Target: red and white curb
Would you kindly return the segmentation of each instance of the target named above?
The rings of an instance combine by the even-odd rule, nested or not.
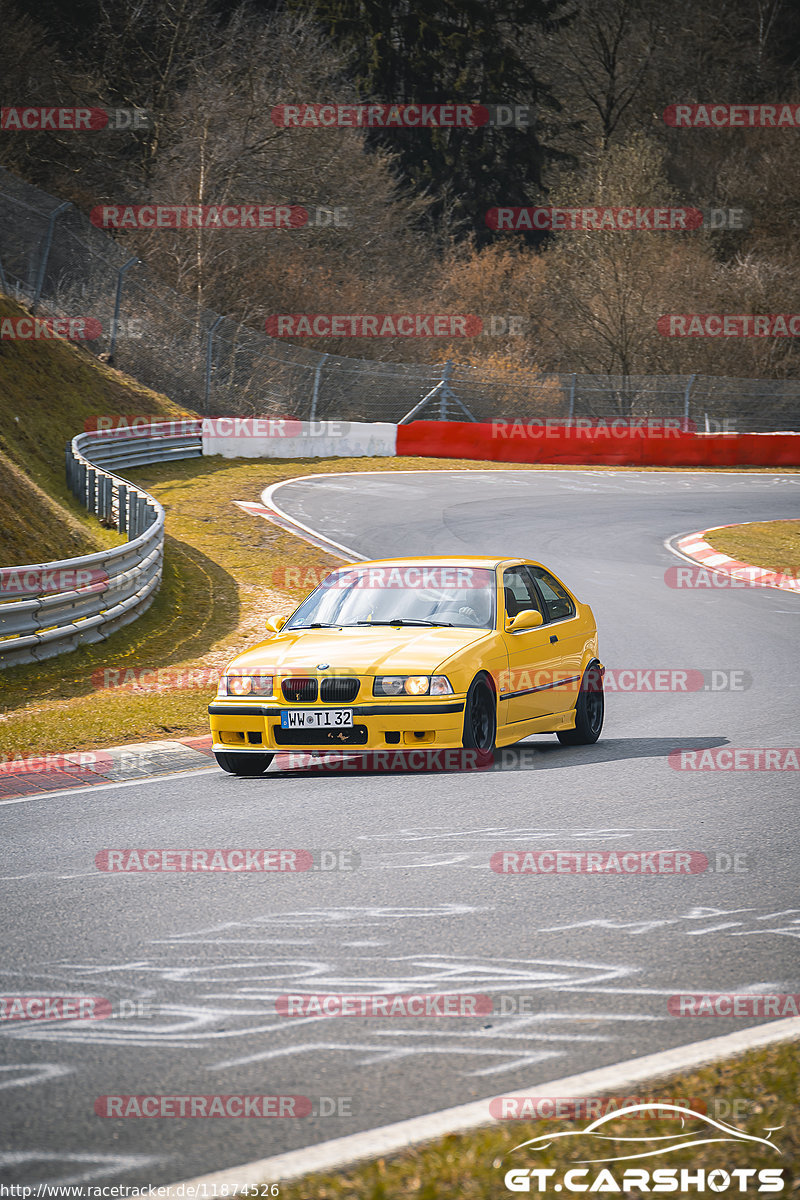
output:
[[[160,776],[192,773],[197,770],[215,768],[211,745],[211,734],[194,737],[159,740],[73,753],[32,756],[0,763],[0,806],[22,803],[43,797],[101,788],[130,785]]]
[[[705,535],[721,529],[733,527],[729,525],[725,525],[678,537],[667,543],[669,547],[684,557],[716,572],[749,581],[751,585],[777,588],[800,593],[800,578],[784,574],[742,562],[717,550],[705,540]]]
[[[320,534],[288,515],[275,505],[271,498],[271,493],[278,484],[273,484],[262,493],[262,503],[242,501],[232,501],[249,515],[257,516],[269,521],[285,531],[313,545],[338,559],[350,562],[367,560],[365,556]],[[281,482],[281,483],[300,482],[309,478],[323,478],[327,476],[310,476]]]
[[[282,1154],[169,1185],[160,1194],[170,1197],[234,1195],[246,1188],[296,1179],[313,1173],[339,1171],[360,1161],[402,1152],[441,1137],[503,1123],[490,1114],[490,1098],[481,1100]],[[793,1017],[752,1027],[741,1032],[693,1043],[566,1078],[535,1084],[514,1094],[521,1097],[597,1096],[612,1093],[630,1085],[678,1073],[771,1044],[800,1038],[800,1017]]]

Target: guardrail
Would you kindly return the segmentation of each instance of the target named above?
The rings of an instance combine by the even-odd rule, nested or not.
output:
[[[66,447],[67,485],[87,509],[128,537],[127,543],[94,554],[47,563],[3,568],[0,572],[0,669],[42,660],[106,638],[149,608],[161,582],[164,540],[164,509],[153,497],[114,472],[131,466],[202,456],[201,421],[170,422],[157,423],[136,431],[98,431],[77,435]]]

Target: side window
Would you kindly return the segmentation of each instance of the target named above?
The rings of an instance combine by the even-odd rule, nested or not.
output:
[[[542,568],[532,567],[529,569],[539,588],[543,597],[546,610],[546,619],[551,621],[567,618],[575,615],[575,607],[573,602],[563,586],[548,572]]]
[[[506,611],[507,617],[514,619],[520,612],[532,609],[541,612],[541,604],[527,569],[523,567],[507,568],[503,574],[503,583]],[[543,612],[543,619],[547,619]]]

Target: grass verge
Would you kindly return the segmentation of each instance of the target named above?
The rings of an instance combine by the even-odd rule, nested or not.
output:
[[[506,1171],[513,1168],[551,1168],[557,1172],[548,1179],[548,1192],[570,1167],[589,1170],[577,1183],[590,1183],[606,1167],[618,1186],[599,1188],[599,1192],[621,1194],[624,1172],[636,1168],[685,1168],[689,1171],[782,1168],[784,1177],[783,1196],[795,1194],[800,1163],[800,1124],[797,1117],[797,1100],[800,1090],[797,1044],[783,1043],[687,1073],[631,1089],[638,1101],[662,1100],[677,1103],[701,1100],[708,1115],[752,1136],[764,1138],[768,1129],[778,1152],[750,1142],[707,1143],[642,1160],[612,1163],[596,1161],[654,1148],[622,1142],[621,1138],[648,1138],[709,1130],[703,1122],[688,1119],[683,1130],[675,1119],[616,1118],[600,1131],[614,1138],[600,1142],[596,1136],[578,1136],[552,1141],[543,1149],[524,1148],[511,1152],[524,1141],[562,1130],[584,1130],[590,1119],[566,1120],[506,1121],[466,1134],[452,1135],[390,1158],[381,1158],[341,1172],[315,1175],[280,1184],[281,1200],[478,1200],[492,1200],[514,1194],[503,1185]],[[730,1178],[728,1194],[740,1194],[737,1177]],[[673,1195],[703,1194],[692,1188],[672,1190]],[[625,1194],[641,1195],[647,1190],[634,1186],[625,1189]],[[748,1193],[759,1192],[758,1180],[749,1179]],[[530,1180],[531,1195],[539,1193],[537,1178]],[[628,1097],[614,1096],[614,1106],[619,1108]],[[562,1196],[571,1192],[563,1186]]]
[[[711,533],[704,539],[717,550],[747,564],[761,567],[796,578],[800,575],[800,519],[748,523],[721,528]]]
[[[26,340],[0,339],[0,493],[4,518],[0,522],[0,564],[9,566],[57,560],[91,552],[116,544],[121,540],[116,533],[105,529],[72,497],[65,482],[64,453],[66,441],[84,430],[86,420],[105,414],[150,414],[154,418],[179,416],[183,411],[169,400],[95,360],[85,348],[62,340]],[[0,319],[15,319],[24,315],[26,310],[0,294]]]

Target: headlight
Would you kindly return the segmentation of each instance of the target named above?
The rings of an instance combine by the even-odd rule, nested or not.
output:
[[[373,695],[380,696],[420,696],[428,694],[433,695],[449,695],[454,693],[447,676],[383,676],[374,678]]]
[[[224,696],[242,697],[251,695],[258,696],[271,696],[273,692],[273,675],[257,674],[226,674],[221,677],[217,696]]]

